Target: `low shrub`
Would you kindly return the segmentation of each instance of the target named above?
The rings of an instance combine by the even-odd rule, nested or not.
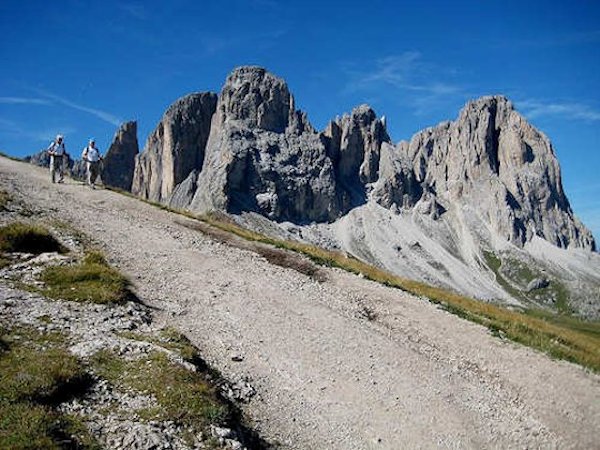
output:
[[[86,301],[104,304],[120,304],[135,298],[131,292],[129,280],[117,270],[109,265],[103,255],[93,250],[87,254],[81,263],[65,266],[54,266],[46,268],[41,275],[41,279],[46,286],[42,293],[52,298],[75,301]]]
[[[22,252],[26,253],[39,254],[47,252],[59,252],[64,253],[66,250],[52,235],[48,230],[43,227],[19,222],[15,222],[0,228],[0,252]]]
[[[5,210],[10,200],[11,199],[9,194],[4,190],[1,190],[0,188],[0,211],[1,211]]]
[[[0,449],[51,449],[80,448],[97,449],[97,445],[86,429],[73,418],[59,413],[52,407],[63,399],[67,398],[78,390],[73,387],[82,385],[88,378],[79,361],[66,350],[63,336],[56,333],[43,333],[28,327],[16,327],[10,330],[0,329]]]

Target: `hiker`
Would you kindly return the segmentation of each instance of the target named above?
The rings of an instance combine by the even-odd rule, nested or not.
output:
[[[96,147],[94,139],[90,139],[88,145],[83,150],[82,155],[82,159],[86,161],[87,177],[87,181],[88,185],[95,189],[95,182],[98,176],[100,169],[100,163],[103,158],[102,157],[98,148]]]
[[[63,136],[59,134],[53,142],[47,147],[47,152],[50,157],[50,172],[52,184],[56,182],[56,175],[58,174],[59,177],[57,183],[64,183],[64,160],[66,156],[66,151]]]

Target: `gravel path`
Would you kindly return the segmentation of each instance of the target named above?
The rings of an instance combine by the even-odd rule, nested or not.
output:
[[[257,393],[244,408],[266,439],[294,449],[500,448],[600,448],[600,378],[570,363],[553,361],[533,350],[491,336],[486,329],[449,314],[426,301],[337,270],[325,269],[326,281],[317,281],[294,270],[272,265],[256,253],[225,245],[189,228],[193,221],[107,190],[90,190],[71,180],[64,185],[51,185],[46,171],[0,157],[0,186],[48,217],[71,223],[91,236],[117,266],[131,277],[142,300],[157,308],[157,318],[181,330],[200,348],[207,360],[231,379],[249,379]]]

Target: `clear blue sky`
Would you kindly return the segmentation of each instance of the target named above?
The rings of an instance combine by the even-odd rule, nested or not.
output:
[[[499,92],[508,96],[525,115],[552,140],[562,167],[564,187],[576,213],[600,239],[600,1],[405,1],[281,2],[273,0],[227,1],[23,1],[3,0],[0,4],[0,150],[19,157],[44,148],[58,131],[64,134],[68,150],[77,156],[91,135],[105,152],[119,121],[137,119],[141,145],[171,102],[189,91],[219,91],[227,74],[236,66],[250,64],[262,65],[287,81],[299,105],[317,128],[361,103],[369,103],[379,115],[386,115],[393,140],[408,139],[415,131],[454,117],[468,99]]]

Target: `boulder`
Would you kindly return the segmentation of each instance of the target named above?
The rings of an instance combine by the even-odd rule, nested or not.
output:
[[[549,286],[550,284],[549,280],[545,278],[535,278],[529,282],[527,286],[526,291],[529,292],[536,290],[545,288]]]

